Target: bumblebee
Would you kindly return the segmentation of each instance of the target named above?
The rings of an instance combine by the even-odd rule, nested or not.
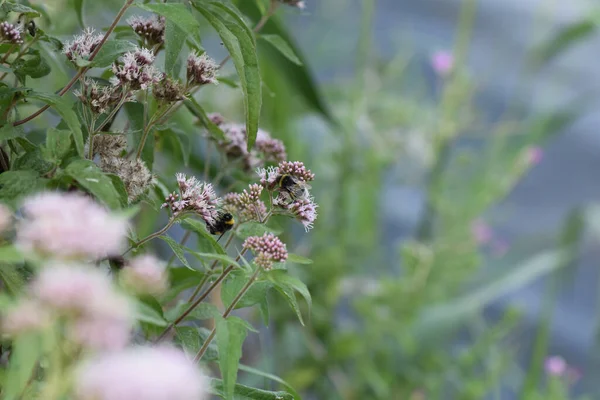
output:
[[[229,213],[218,212],[218,216],[215,222],[212,224],[207,223],[207,228],[210,233],[214,235],[220,235],[217,241],[219,241],[224,234],[228,231],[232,229],[235,223],[233,215]]]
[[[299,199],[305,199],[309,197],[309,189],[312,187],[305,182],[298,179],[288,174],[284,174],[279,177],[277,181],[279,187],[279,191],[287,194],[292,201]]]

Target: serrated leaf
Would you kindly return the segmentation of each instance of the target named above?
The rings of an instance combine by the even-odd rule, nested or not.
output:
[[[198,118],[200,122],[207,130],[216,140],[226,140],[223,131],[215,124],[209,119],[205,111],[197,101],[192,97],[188,99],[184,100],[184,104],[192,114],[193,114]]]
[[[46,133],[46,150],[50,159],[57,163],[67,154],[70,149],[71,143],[71,132],[67,130],[60,130],[53,128],[49,128]]]
[[[91,63],[91,66],[100,68],[104,68],[109,66],[119,57],[124,53],[134,51],[137,47],[134,43],[124,40],[107,40],[102,47],[94,59]]]
[[[186,218],[188,219],[183,220],[181,225],[185,230],[190,230],[207,239],[218,254],[225,255],[227,254],[221,246],[216,240],[214,236],[209,233],[206,229],[205,224],[190,218]]]
[[[250,307],[258,304],[262,312],[267,312],[264,316],[267,321],[265,324],[268,324],[268,304],[267,300],[268,292],[272,287],[274,285],[268,281],[256,281],[238,302],[235,307],[235,309]],[[247,283],[250,276],[239,269],[231,273],[222,284],[221,295],[221,299],[225,307],[228,307],[246,283]]]
[[[24,14],[30,18],[38,18],[42,15],[36,10],[30,7],[21,4],[8,1],[2,3],[1,9],[5,13],[12,12],[20,14]]]
[[[192,356],[196,355],[207,338],[210,334],[210,332],[204,328],[200,328],[184,326],[175,328],[176,334],[175,339],[175,343],[181,346],[184,350],[184,351]],[[216,344],[213,342],[209,344],[208,349],[203,358],[203,360],[208,361],[216,360],[218,357],[218,352]]]
[[[177,25],[182,30],[193,39],[196,45],[200,47],[201,41],[199,34],[201,27],[199,23],[190,11],[184,4],[172,3],[144,4],[136,3],[137,7],[150,11],[163,16]]]
[[[3,126],[0,130],[0,140],[7,140],[15,138],[23,135],[23,131],[13,126],[12,124],[8,123]]]
[[[239,384],[236,384],[234,388],[235,400],[294,400],[294,396],[289,393],[282,391],[270,391],[254,388]],[[225,398],[223,381],[219,379],[210,379],[212,393],[221,397]]]
[[[239,361],[242,355],[242,346],[247,334],[247,329],[245,324],[241,323],[239,318],[235,317],[218,320],[216,324],[216,333],[217,345],[219,353],[219,364],[223,381],[225,400],[233,400],[235,384],[236,384]]]
[[[142,301],[138,301],[136,309],[136,319],[142,322],[147,323],[151,325],[162,327],[167,326],[168,324],[164,317],[159,312],[149,305]]]
[[[47,62],[40,56],[39,51],[33,50],[30,49],[30,53],[16,61],[10,66],[21,83],[25,84],[27,76],[37,79],[47,76],[51,71],[51,69]]]
[[[166,20],[165,37],[164,43],[165,49],[165,73],[170,76],[178,79],[181,70],[175,68],[177,67],[180,54],[184,46],[186,38],[186,32],[171,20]]]
[[[253,34],[233,9],[227,4],[211,1],[207,3],[194,1],[193,5],[216,30],[232,59],[239,77],[244,95],[244,102],[246,118],[247,144],[248,152],[253,148],[258,130],[262,100],[262,86]]]
[[[313,264],[313,260],[293,253],[288,253],[287,263],[303,264],[304,265]]]
[[[229,256],[220,254],[208,253],[196,252],[188,248],[185,248],[190,254],[196,257],[199,261],[203,262],[207,260],[217,260],[222,261],[224,265],[232,265],[237,268],[241,268],[237,261]]]
[[[12,169],[17,170],[31,170],[36,172],[41,175],[45,174],[51,170],[53,166],[53,164],[45,160],[41,150],[37,148],[34,150],[26,153],[16,159],[12,164]]]
[[[194,270],[190,265],[185,256],[185,248],[179,243],[170,237],[165,235],[159,237],[167,243],[177,258],[181,261],[183,265],[192,270]]]
[[[71,131],[74,139],[78,155],[83,156],[84,145],[83,136],[79,120],[70,103],[66,99],[54,94],[37,92],[33,91],[28,93],[28,97],[34,98],[53,106],[55,109],[61,116]]]
[[[276,49],[289,60],[299,66],[303,66],[302,62],[295,53],[293,49],[289,46],[287,42],[277,35],[267,34],[263,34],[258,37],[271,45]]]
[[[37,173],[33,171],[7,171],[0,174],[0,199],[3,202],[8,203],[16,207],[22,198],[32,194],[42,189],[45,184],[45,180],[41,179]]]
[[[74,179],[84,188],[94,195],[98,199],[113,209],[117,209],[121,206],[119,198],[119,194],[113,185],[111,178],[102,172],[96,164],[89,160],[80,159],[72,162],[65,168],[65,173]]]

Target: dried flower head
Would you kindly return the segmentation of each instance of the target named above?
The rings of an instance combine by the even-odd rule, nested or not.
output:
[[[150,255],[143,255],[135,258],[130,261],[119,274],[120,279],[124,287],[137,294],[142,294],[159,295],[165,292],[168,287],[168,280],[164,263],[155,257]]]
[[[75,387],[75,400],[121,400],[137,398],[147,400],[206,400],[209,387],[208,379],[203,375],[192,361],[188,359],[182,351],[168,347],[134,347],[121,352],[103,355],[91,360],[80,368],[76,376]]]
[[[2,332],[9,335],[14,336],[21,334],[40,330],[49,325],[51,318],[49,314],[42,304],[30,299],[26,299],[21,301],[9,310],[2,318]]]
[[[281,2],[290,6],[292,6],[298,8],[302,10],[305,9],[306,6],[305,1],[301,0],[278,0]]]
[[[148,46],[151,46],[164,43],[165,27],[165,17],[161,16],[153,15],[145,19],[143,16],[134,16],[128,19],[127,22],[137,35],[138,34],[144,40]]]
[[[197,53],[193,53],[188,56],[187,63],[187,79],[189,85],[202,85],[211,83],[218,84],[217,76],[218,66],[213,59],[209,57],[206,53],[199,55]]]
[[[283,161],[278,166],[278,171],[280,175],[288,174],[296,178],[301,181],[305,182],[309,182],[314,180],[315,175],[311,171],[307,169],[301,161],[293,161],[295,162],[287,161]]]
[[[172,103],[183,99],[185,95],[185,89],[181,83],[168,77],[166,79],[162,79],[158,84],[154,85],[153,90],[154,97],[159,100],[168,103]]]
[[[122,156],[127,149],[127,140],[125,134],[98,134],[94,135],[93,146],[94,147],[93,152],[94,155],[98,155],[102,158],[109,157],[118,157]]]
[[[63,52],[70,61],[75,62],[79,59],[87,60],[102,40],[103,35],[99,34],[94,34],[94,29],[88,28],[80,35],[75,36],[73,41],[67,41],[64,46]]]
[[[274,262],[284,262],[288,256],[286,245],[277,237],[270,233],[266,233],[262,236],[252,236],[246,239],[243,245],[244,248],[250,250],[255,254],[255,258],[254,262],[266,270],[269,270]]]
[[[19,45],[25,43],[21,35],[22,32],[20,28],[4,20],[0,25],[0,30],[1,42],[15,44]]]
[[[12,226],[13,220],[13,214],[11,210],[6,206],[2,204],[0,204],[0,234],[5,232]]]
[[[113,71],[117,83],[127,87],[132,90],[146,89],[163,79],[163,74],[158,71],[152,64],[155,60],[155,56],[150,50],[143,48],[139,48],[133,52],[126,53],[120,60],[120,64],[113,64]]]
[[[179,173],[176,175],[179,191],[171,194],[166,198],[162,208],[169,208],[172,212],[174,216],[184,212],[192,212],[198,215],[208,224],[214,224],[218,217],[217,208],[219,201],[211,184],[199,181],[194,177],[187,178],[185,174]]]
[[[22,250],[35,252],[41,255],[65,259],[98,259],[121,252],[127,234],[128,224],[126,219],[112,215],[103,207],[87,196],[75,193],[46,192],[29,198],[24,202],[23,209],[24,219],[18,224],[16,243]]]
[[[123,95],[121,88],[112,85],[100,86],[94,81],[86,79],[81,91],[75,91],[74,93],[82,102],[90,108],[93,113],[98,114],[108,113],[109,110],[119,102]]]
[[[129,160],[124,158],[113,156],[101,157],[100,162],[100,167],[104,172],[117,175],[122,181],[125,187],[128,197],[129,203],[133,202],[148,191],[154,182],[154,178],[144,161],[137,159]]]

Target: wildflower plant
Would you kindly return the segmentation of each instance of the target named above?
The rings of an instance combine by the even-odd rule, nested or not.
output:
[[[227,2],[194,0],[190,2],[125,0],[108,27],[94,25],[80,10],[66,10],[81,22],[80,33],[65,41],[44,30],[58,16],[25,2],[5,1],[0,9],[1,116],[0,121],[0,216],[0,331],[2,335],[0,389],[3,398],[103,400],[141,399],[158,400],[202,400],[214,394],[225,399],[292,399],[298,396],[284,380],[280,391],[246,387],[236,381],[245,337],[255,331],[248,314],[236,310],[255,306],[268,324],[269,292],[282,296],[303,324],[306,308],[295,296],[302,295],[310,312],[311,297],[305,285],[288,270],[287,262],[310,263],[306,258],[290,253],[294,242],[285,238],[282,215],[308,230],[315,224],[317,204],[306,185],[299,196],[290,196],[278,182],[284,173],[304,184],[316,178],[301,161],[289,161],[284,141],[259,127],[262,98],[256,35],[281,7],[305,8],[304,2],[271,0],[252,29],[249,19]],[[244,122],[204,111],[213,105],[201,96],[206,89],[221,90],[220,78],[230,59],[236,74],[232,84],[243,106]],[[200,46],[199,30],[211,26],[228,52],[219,63]],[[38,89],[58,82],[57,59],[70,78],[62,88]],[[210,378],[206,364],[217,360],[221,378]],[[287,56],[297,58],[289,44],[273,46]],[[169,245],[169,254],[161,253],[160,240]],[[148,223],[161,225],[153,234],[148,232]],[[186,244],[192,234],[198,238],[197,246]],[[220,291],[222,307],[213,299]],[[211,232],[225,233],[224,241]]]

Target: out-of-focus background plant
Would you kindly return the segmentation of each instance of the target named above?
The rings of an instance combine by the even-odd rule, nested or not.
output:
[[[303,160],[317,176],[310,189],[319,205],[319,218],[308,235],[298,224],[277,215],[270,226],[287,243],[294,243],[297,264],[287,270],[290,277],[307,285],[313,306],[287,292],[295,313],[274,289],[260,294],[270,301],[242,314],[259,330],[247,335],[238,382],[266,390],[240,399],[286,391],[300,399],[599,399],[600,387],[594,378],[600,366],[597,339],[597,289],[598,191],[595,174],[598,146],[592,130],[597,73],[589,72],[598,23],[597,6],[582,0],[566,4],[551,1],[509,2],[486,0],[436,1],[330,0],[326,2],[306,1],[306,8],[280,7],[268,20],[269,1],[232,0],[249,27],[260,25],[257,41],[263,100],[260,126],[285,143],[289,160]],[[182,107],[161,129],[154,161],[159,193],[187,159],[187,172],[220,183],[224,192],[244,189],[249,181],[236,165],[229,171],[206,140],[207,117]],[[108,27],[122,1],[31,1],[29,5],[45,12],[39,28],[65,40],[85,26]],[[226,64],[219,87],[204,88],[194,97],[208,113],[219,112],[228,121],[244,121],[245,110],[234,65]],[[38,49],[53,70],[47,78],[27,82],[38,91],[51,92],[68,82],[73,72],[51,49],[51,41]],[[163,227],[168,219],[148,202],[141,202],[134,222],[140,239]],[[229,54],[208,23],[201,21],[198,33],[204,47],[217,61]],[[47,114],[29,123],[32,136],[60,118]],[[187,245],[202,254],[213,249],[202,234]],[[196,269],[199,259],[177,253],[173,265],[184,261]],[[189,235],[177,225],[169,232],[176,241],[188,240]],[[155,247],[164,259],[172,258],[174,244]],[[132,31],[119,26],[116,37],[130,40]],[[25,103],[18,109],[25,117],[38,108]],[[115,124],[126,127],[128,117],[120,113]],[[213,303],[220,307],[220,296],[211,296]],[[204,330],[197,347],[207,338]]]

